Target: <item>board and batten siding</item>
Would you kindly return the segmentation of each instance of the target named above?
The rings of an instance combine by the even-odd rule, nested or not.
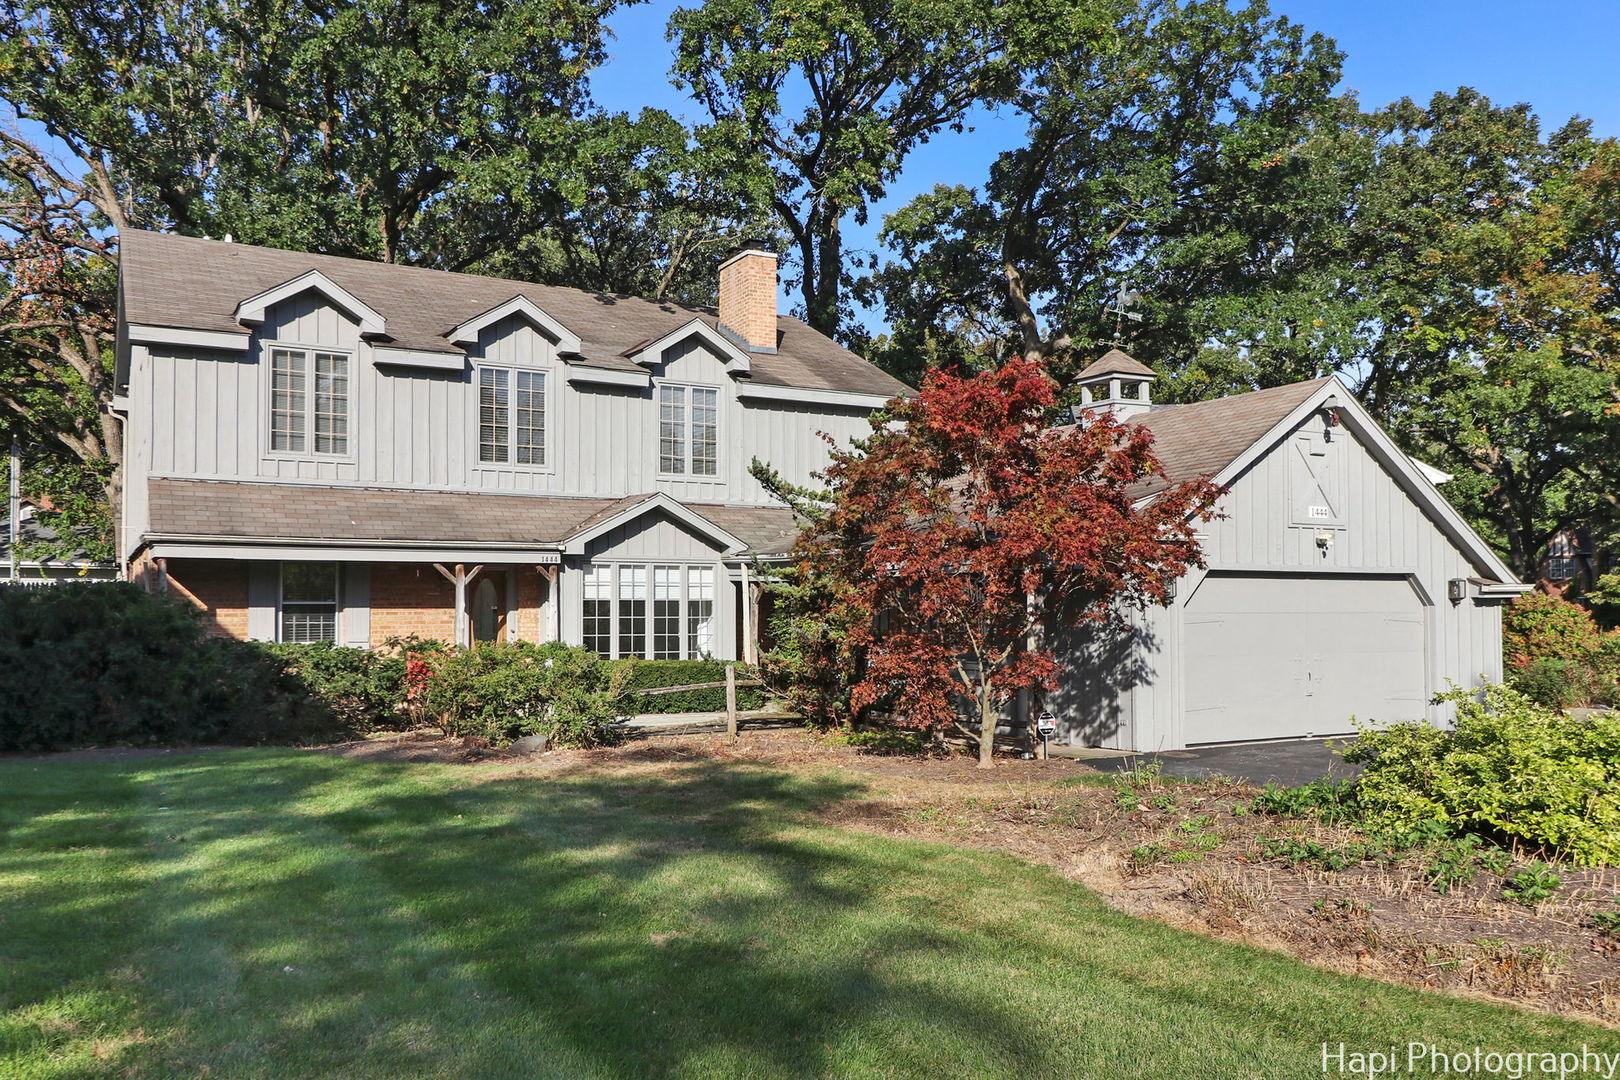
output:
[[[1457,604],[1446,598],[1449,580],[1477,576],[1479,570],[1357,437],[1345,428],[1333,428],[1325,474],[1338,503],[1327,520],[1298,525],[1300,494],[1296,444],[1301,438],[1321,442],[1323,420],[1317,414],[1279,440],[1232,482],[1219,507],[1226,516],[1203,526],[1200,542],[1209,569],[1191,572],[1179,582],[1174,603],[1133,614],[1129,638],[1086,630],[1063,630],[1057,640],[1069,671],[1051,702],[1071,742],[1145,751],[1182,747],[1186,701],[1183,646],[1185,608],[1208,572],[1407,576],[1424,608],[1426,693],[1433,695],[1453,683],[1468,686],[1501,680],[1501,603],[1466,599]],[[1107,678],[1075,670],[1099,659],[1112,668]],[[1449,721],[1450,707],[1428,706],[1428,719],[1436,724]],[[1332,537],[1326,549],[1318,545],[1319,533]]]
[[[767,462],[789,480],[806,485],[828,459],[822,431],[843,445],[870,430],[863,408],[738,398],[736,380],[709,349],[694,339],[673,345],[652,369],[652,388],[567,382],[569,368],[546,336],[516,314],[483,330],[462,372],[374,363],[375,353],[349,316],[311,290],[271,308],[245,354],[166,348],[147,350],[132,370],[132,383],[146,379],[150,393],[131,388],[131,408],[141,411],[136,426],[153,434],[145,475],[205,479],[295,482],[414,489],[580,496],[621,496],[661,490],[682,501],[775,505],[747,470],[754,457]],[[269,401],[268,349],[272,341],[351,353],[350,451],[338,456],[272,453],[268,447]],[[544,371],[547,376],[547,452],[544,466],[488,465],[478,460],[477,369],[481,364]],[[720,474],[713,479],[659,475],[657,383],[664,380],[720,389]]]

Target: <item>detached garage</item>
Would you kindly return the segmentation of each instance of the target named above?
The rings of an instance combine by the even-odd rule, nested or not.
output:
[[[1058,631],[1054,643],[1067,666],[1063,685],[1047,705],[1059,717],[1060,735],[1072,744],[1147,751],[1201,744],[1329,736],[1354,731],[1353,722],[1424,720],[1443,725],[1449,716],[1430,699],[1450,684],[1473,685],[1501,679],[1500,605],[1526,590],[1449,505],[1426,470],[1401,452],[1339,382],[1330,378],[1185,406],[1150,406],[1151,370],[1116,350],[1081,373],[1084,408],[1104,409],[1151,430],[1166,477],[1139,492],[1147,500],[1171,481],[1206,476],[1226,488],[1218,518],[1199,539],[1208,567],[1183,579],[1171,605],[1133,614],[1131,634],[1102,640],[1086,632]]]

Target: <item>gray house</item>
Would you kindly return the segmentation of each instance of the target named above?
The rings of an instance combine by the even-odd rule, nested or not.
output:
[[[757,589],[749,565],[784,552],[795,536],[794,520],[747,473],[755,456],[802,484],[827,460],[822,433],[842,442],[869,429],[866,417],[905,386],[776,308],[776,256],[743,250],[721,267],[719,310],[145,232],[122,235],[117,407],[127,418],[126,479],[119,552],[131,578],[188,597],[204,611],[214,633],[242,638],[375,645],[406,634],[450,640],[564,640],[610,656],[750,658],[757,635]]]
[[[1225,517],[1206,525],[1199,540],[1209,567],[1182,578],[1171,605],[1133,614],[1130,634],[1100,636],[1070,631],[1054,643],[1069,667],[1063,688],[1047,705],[1059,718],[1061,739],[1073,744],[1156,751],[1203,743],[1323,736],[1353,731],[1350,721],[1447,720],[1430,698],[1451,683],[1466,686],[1501,680],[1501,606],[1531,587],[1522,584],[1447,502],[1435,484],[1445,476],[1404,455],[1338,380],[1328,378],[1189,405],[1151,406],[1152,370],[1115,350],[1081,374],[1083,405],[1149,428],[1167,477],[1140,489],[1145,499],[1172,480],[1208,477],[1228,489],[1219,506]]]
[[[374,646],[409,634],[454,641],[565,640],[608,656],[753,658],[760,613],[751,567],[785,553],[797,532],[792,518],[747,472],[756,457],[803,484],[828,460],[825,436],[841,444],[869,430],[868,416],[904,386],[776,307],[776,257],[745,249],[721,267],[718,310],[144,232],[123,235],[117,368],[128,438],[119,555],[129,577],[189,598],[222,636]],[[1349,718],[1445,720],[1427,700],[1445,685],[1500,678],[1500,604],[1524,589],[1442,498],[1430,473],[1401,453],[1336,380],[1321,380],[1192,405],[1153,408],[1150,369],[1115,351],[1082,373],[1082,404],[1149,427],[1170,478],[1210,477],[1230,490],[1202,540],[1210,569],[1184,579],[1172,605],[1136,614],[1130,635],[1058,637],[1069,675],[1051,704],[1073,743],[1141,749],[1346,732]]]

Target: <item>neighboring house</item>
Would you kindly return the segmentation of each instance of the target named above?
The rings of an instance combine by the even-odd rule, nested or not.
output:
[[[841,443],[870,430],[866,417],[905,386],[799,321],[776,314],[776,256],[748,248],[721,267],[718,312],[622,296],[134,231],[121,236],[117,409],[127,417],[126,472],[119,552],[131,578],[192,599],[218,635],[373,646],[407,634],[454,641],[563,640],[611,656],[752,658],[759,615],[750,565],[782,555],[797,535],[793,517],[748,474],[755,457],[802,484],[828,460],[823,433]]]
[[[44,545],[56,546],[60,536],[54,528],[38,519],[36,506],[26,500],[19,504],[16,516],[17,528],[13,531],[11,517],[0,518],[0,584],[45,585],[66,581],[111,581],[119,579],[118,564],[113,561],[96,560],[81,551],[66,557],[38,555]],[[13,547],[17,555],[13,561]]]
[[[1350,717],[1378,722],[1448,719],[1429,699],[1452,683],[1469,686],[1501,679],[1501,606],[1527,589],[1446,501],[1433,481],[1444,476],[1404,455],[1339,381],[1328,378],[1188,405],[1153,407],[1150,400],[1152,370],[1116,350],[1081,372],[1083,408],[1104,409],[1151,430],[1168,481],[1207,476],[1228,489],[1218,506],[1226,516],[1203,527],[1199,542],[1209,567],[1183,577],[1171,605],[1134,614],[1128,636],[1063,632],[1053,644],[1069,666],[1064,686],[1046,705],[1059,718],[1064,742],[1147,751],[1203,743],[1322,736],[1353,731]],[[1144,499],[1167,484],[1163,478],[1140,488]]]
[[[1591,589],[1599,577],[1612,571],[1614,567],[1613,554],[1594,542],[1590,528],[1583,524],[1556,533],[1549,542],[1546,555],[1541,564],[1537,583],[1544,591],[1559,597],[1579,596]]]

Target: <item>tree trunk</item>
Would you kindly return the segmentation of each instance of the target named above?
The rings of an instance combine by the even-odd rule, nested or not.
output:
[[[981,688],[979,696],[980,716],[979,759],[976,768],[989,769],[994,768],[994,741],[998,718],[995,714],[990,687],[986,686]]]

